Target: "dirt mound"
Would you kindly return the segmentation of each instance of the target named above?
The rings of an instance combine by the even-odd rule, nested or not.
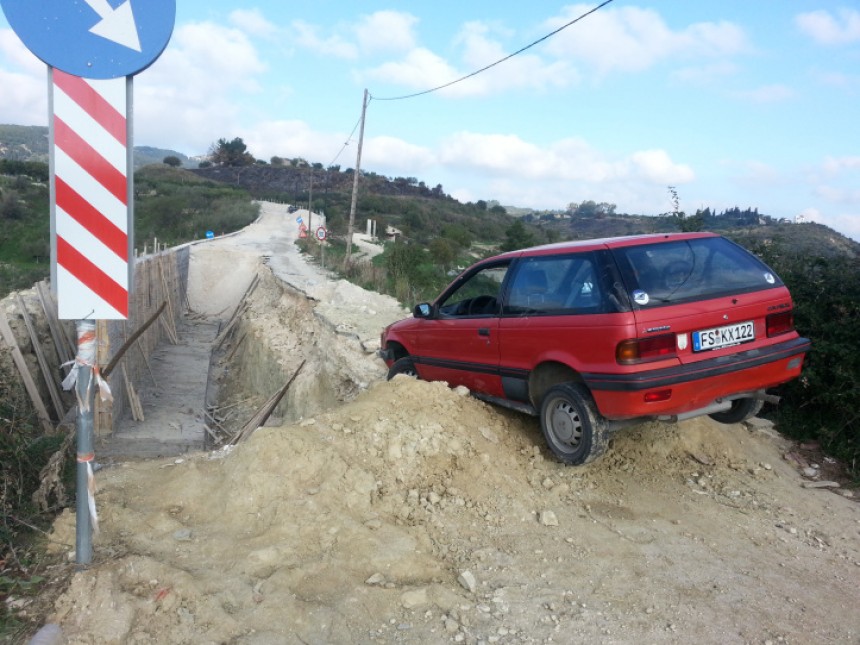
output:
[[[182,460],[127,464],[100,474],[103,531],[94,546],[101,559],[91,571],[77,573],[55,616],[72,643],[147,642],[349,643],[358,642],[562,642],[561,628],[609,642],[753,642],[816,633],[823,642],[849,642],[859,625],[849,612],[860,575],[857,529],[845,524],[826,536],[811,527],[803,491],[785,481],[797,477],[768,442],[737,425],[725,428],[701,419],[676,426],[649,425],[618,435],[606,458],[585,468],[565,468],[548,457],[534,419],[501,411],[443,385],[400,378],[375,384],[347,405],[286,426],[261,428],[236,448]],[[819,586],[820,566],[837,564],[842,554],[841,579]],[[57,524],[57,538],[68,543],[73,535],[72,516]],[[785,485],[790,485],[801,510],[781,506]],[[830,494],[825,505],[832,508],[842,500]]]
[[[276,415],[281,422],[257,430],[239,446],[175,459],[120,464],[97,473],[102,532],[94,541],[95,565],[77,573],[52,615],[72,644],[229,642],[234,643],[473,643],[856,643],[860,638],[857,591],[860,586],[860,513],[857,502],[824,489],[807,489],[776,433],[698,419],[676,425],[646,424],[618,433],[602,460],[573,469],[557,463],[546,449],[536,419],[490,406],[445,385],[400,377],[384,382],[385,368],[371,351],[381,326],[404,312],[382,297],[339,282],[300,264],[286,240],[274,254],[274,231],[285,231],[286,211],[267,204],[262,220],[195,266],[190,274],[215,276],[217,267],[246,267],[229,281],[191,284],[192,303],[208,298],[207,311],[234,310],[256,270],[261,280],[224,351],[232,357],[220,383],[225,400],[260,402],[280,387],[303,361],[306,366]],[[74,517],[66,514],[55,524],[54,542],[74,548]],[[244,258],[241,265],[225,255],[231,244]],[[249,259],[263,249],[268,259],[262,265]]]

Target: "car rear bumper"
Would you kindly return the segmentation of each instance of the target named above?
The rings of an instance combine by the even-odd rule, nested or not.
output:
[[[776,386],[799,376],[805,354],[812,345],[807,338],[794,338],[782,343],[688,364],[630,374],[604,374],[586,373],[582,375],[603,415],[611,419],[620,419],[681,413],[704,407],[721,398],[742,392],[749,392]],[[646,396],[659,391],[669,395],[664,400],[646,401]]]

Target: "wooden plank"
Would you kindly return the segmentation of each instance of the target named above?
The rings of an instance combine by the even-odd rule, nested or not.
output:
[[[53,372],[48,364],[43,351],[37,334],[24,301],[20,293],[16,293],[16,303],[21,314],[30,338],[37,361],[50,396],[53,407],[56,413],[56,420],[61,421],[65,415],[65,411],[58,387],[59,384],[55,381]]]
[[[49,434],[53,433],[54,426],[31,375],[4,312],[0,312],[0,333],[11,351],[12,357],[17,367],[44,431]]]
[[[235,445],[247,439],[254,431],[265,423],[282,399],[302,370],[305,365],[306,361],[303,360],[292,376],[283,388],[274,394],[242,428],[232,438],[228,444]]]
[[[145,420],[141,402],[140,401],[128,376],[124,363],[122,366],[122,374],[126,390],[133,419],[137,421],[143,421]]]
[[[178,344],[178,334],[176,328],[176,316],[172,301],[170,288],[167,280],[164,266],[167,259],[165,255],[159,257],[158,267],[162,286],[164,293],[164,297],[167,302],[168,316],[168,326],[171,333],[171,339],[174,344]]]
[[[43,281],[36,284],[36,291],[46,317],[51,335],[54,342],[60,365],[65,364],[73,360],[75,356],[76,348],[74,345],[70,345],[59,321],[56,303],[51,296],[50,291],[46,283]],[[66,367],[67,374],[70,368]]]
[[[101,396],[95,397],[95,425],[94,430],[95,436],[102,436],[111,434],[113,431],[113,407],[111,401],[102,401]],[[108,321],[99,319],[96,323],[96,331],[97,353],[96,364],[100,366],[105,364],[108,360],[110,356],[110,340],[108,326]]]

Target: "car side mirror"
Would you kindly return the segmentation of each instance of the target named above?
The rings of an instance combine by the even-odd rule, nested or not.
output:
[[[421,303],[416,305],[413,311],[413,316],[416,318],[426,318],[430,317],[432,309],[430,304],[426,303]]]

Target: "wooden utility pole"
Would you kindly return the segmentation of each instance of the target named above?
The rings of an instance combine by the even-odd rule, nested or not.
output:
[[[348,263],[351,255],[353,233],[357,202],[358,188],[363,142],[366,111],[369,98],[369,92],[365,88],[363,99],[363,103],[360,124],[360,131],[357,154],[357,158],[354,173],[354,177],[352,197],[347,236],[347,242],[346,253],[344,263]]]

